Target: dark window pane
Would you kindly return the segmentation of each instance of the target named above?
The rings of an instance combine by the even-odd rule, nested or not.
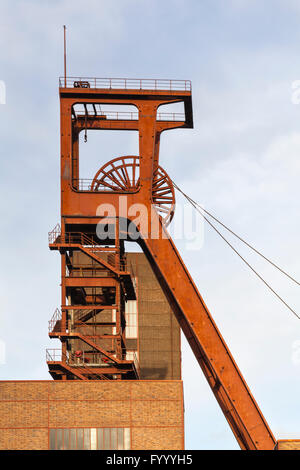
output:
[[[97,431],[97,448],[98,450],[102,450],[104,449],[103,436],[103,430],[102,428],[98,428]]]
[[[59,450],[63,450],[62,432],[64,430],[60,429],[57,429],[56,432],[56,449]]]
[[[64,444],[64,450],[69,450],[70,446],[69,441],[69,429],[65,429],[63,430]]]
[[[111,448],[112,450],[116,450],[118,449],[117,440],[117,428],[112,428],[111,431]]]
[[[110,441],[110,428],[104,428],[104,449],[107,450],[111,450]]]
[[[122,428],[118,428],[118,450],[123,450],[124,448],[124,429]]]
[[[79,450],[83,450],[83,429],[77,429],[77,449]]]
[[[49,438],[50,442],[49,444],[50,450],[55,450],[56,448],[56,430],[54,429],[50,429],[50,437],[49,435],[50,439]]]
[[[52,450],[62,450],[60,449],[69,450],[89,450],[93,449],[104,450],[119,450],[130,449],[130,428],[84,428],[86,429],[78,428],[71,429],[49,429],[49,448]]]
[[[86,450],[90,450],[91,448],[91,442],[90,429],[84,429],[84,449]]]
[[[76,429],[70,429],[70,449],[72,450],[76,450]]]

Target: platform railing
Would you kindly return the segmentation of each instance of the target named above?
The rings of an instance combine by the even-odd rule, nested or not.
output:
[[[191,80],[159,79],[144,79],[122,78],[107,78],[85,77],[59,77],[59,88],[77,88],[112,89],[140,90],[175,91],[191,91]]]
[[[83,278],[93,277],[102,278],[107,277],[107,268],[100,265],[98,266],[100,267],[92,266],[93,267],[89,266],[88,267],[84,266],[80,266],[72,267],[72,269],[68,270],[67,275],[67,277],[74,278],[82,277]]]
[[[48,240],[49,244],[52,244],[56,242],[61,235],[61,228],[60,224],[57,224],[52,231],[48,232]]]
[[[53,332],[54,329],[57,323],[57,322],[62,320],[62,315],[61,311],[57,308],[56,308],[52,317],[51,320],[48,321],[48,329],[49,333]]]
[[[64,362],[70,366],[71,367],[73,367],[77,366],[77,370],[82,374],[88,375],[91,376],[95,376],[100,379],[103,380],[110,380],[109,378],[102,374],[94,371],[91,367],[88,367],[86,363],[84,361],[80,363],[76,364],[72,363],[68,354],[63,354],[61,349],[46,349],[46,361],[49,362]]]
[[[62,349],[55,348],[53,349],[46,349],[46,361],[49,362],[63,362],[63,359],[67,364],[69,361],[69,355],[62,352]]]
[[[48,238],[49,244],[61,243],[76,244],[80,244],[86,246],[93,246],[91,247],[98,246],[94,239],[89,237],[85,234],[81,232],[69,232],[62,235],[61,233],[61,229],[58,223],[52,231],[48,233]]]
[[[133,360],[136,371],[137,372],[137,376],[140,377],[140,368],[139,361],[137,357],[137,355],[134,351],[133,356]]]
[[[73,355],[68,353],[64,354],[61,349],[57,348],[52,349],[46,349],[46,362],[65,362],[71,366],[83,366],[90,367],[97,366],[102,365],[100,366],[105,366],[105,362],[102,361],[103,355],[104,354],[96,353],[85,354],[83,350],[82,357],[78,358],[72,357]],[[139,373],[140,369],[139,362],[137,355],[135,351],[130,351],[131,358],[126,360],[134,363],[137,372]],[[91,356],[94,358],[94,363],[89,359]],[[126,355],[126,349],[123,350],[124,355]]]
[[[185,121],[185,114],[183,113],[157,113],[157,121]]]
[[[93,111],[86,113],[85,110],[78,110],[74,109],[74,115],[77,117],[83,117],[87,116],[89,118],[99,117],[107,120],[138,120],[138,112],[110,111],[105,111],[97,112],[97,114]],[[185,113],[162,113],[158,112],[157,115],[157,121],[181,121],[179,122],[185,121]]]
[[[57,225],[52,231],[48,233],[48,239],[49,245],[62,244],[77,244],[81,245],[87,249],[96,256],[99,254],[107,254],[107,260],[103,259],[105,261],[113,268],[119,267],[117,268],[123,272],[128,272],[128,266],[126,260],[122,259],[117,267],[116,264],[115,253],[113,253],[110,247],[107,248],[99,245],[96,240],[92,238],[81,232],[69,232],[62,235],[61,232],[60,227],[57,223]],[[74,268],[78,270],[80,266],[78,268]],[[95,272],[97,271],[95,268]]]
[[[93,374],[93,368],[102,367],[104,374],[105,367],[110,367],[110,363],[102,360],[107,359],[101,354],[93,353],[85,354],[83,350],[81,358],[71,358],[70,356],[69,364],[71,367],[80,368],[83,370],[87,371],[91,374]],[[130,351],[132,358],[128,359],[124,359],[130,363],[133,363],[138,377],[140,376],[140,367],[137,355],[135,351]],[[125,357],[126,357],[126,350],[122,350]],[[93,358],[93,362],[91,362],[91,358]]]
[[[115,192],[127,192],[125,193],[135,192],[138,188],[135,181],[129,180],[128,182],[131,187],[124,189],[117,185],[114,185],[111,181],[109,187],[108,185],[95,183],[95,188],[97,189],[92,189],[92,184],[95,179],[83,178],[72,178],[72,186],[75,190],[84,191],[88,191],[97,192],[101,191],[110,192],[114,191]]]

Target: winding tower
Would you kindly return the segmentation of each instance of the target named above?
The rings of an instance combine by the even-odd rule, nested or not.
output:
[[[136,241],[142,245],[144,237],[162,237],[162,228],[167,226],[172,219],[175,207],[175,198],[173,184],[165,171],[159,164],[159,146],[161,133],[170,129],[193,126],[190,81],[126,79],[61,78],[60,83],[61,135],[61,221],[49,235],[49,246],[51,250],[58,250],[61,256],[61,309],[56,310],[49,324],[49,337],[61,339],[62,350],[47,350],[47,361],[51,375],[56,380],[105,380],[140,379],[139,363],[135,352],[128,348],[125,335],[126,319],[126,306],[136,299],[136,273],[124,250],[125,241]],[[139,155],[117,157],[103,165],[91,180],[79,178],[79,136],[82,131],[86,136],[88,130],[133,130],[139,133]],[[180,102],[184,104],[185,113],[163,113],[161,106]],[[136,111],[132,112],[107,110],[107,106],[134,106]]]
[[[61,125],[61,225],[49,234],[50,249],[57,250],[61,253],[61,290],[62,298],[61,313],[56,313],[50,326],[50,336],[59,338],[63,344],[59,358],[48,354],[49,370],[54,379],[63,380],[128,380],[140,378],[139,366],[133,352],[129,350],[124,332],[126,327],[126,306],[136,298],[135,275],[124,249],[124,241],[135,241],[140,245],[175,316],[229,425],[242,449],[274,449],[276,441],[230,351],[168,233],[167,227],[174,214],[175,200],[172,182],[159,162],[160,133],[172,129],[193,127],[191,86],[190,81],[64,78],[60,83]],[[139,135],[139,155],[120,156],[103,165],[92,180],[80,180],[79,175],[79,133],[90,130],[136,130]],[[165,114],[160,112],[163,106],[182,102],[185,111],[181,114]],[[131,113],[103,111],[101,106],[134,106],[137,112]]]

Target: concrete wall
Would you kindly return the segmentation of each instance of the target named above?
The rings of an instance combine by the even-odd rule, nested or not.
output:
[[[145,381],[0,381],[0,449],[18,450],[33,449],[49,449],[49,429],[60,428],[100,428],[119,427],[130,428],[130,435],[131,449],[184,449],[183,392],[182,381],[150,381]]]

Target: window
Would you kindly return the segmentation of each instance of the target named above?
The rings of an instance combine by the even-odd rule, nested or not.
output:
[[[130,450],[130,428],[78,428],[64,429],[58,428],[60,429],[50,429],[50,450]]]
[[[138,337],[137,318],[137,301],[127,301],[125,305],[125,311],[126,325],[125,334],[126,338],[129,338],[134,339]]]
[[[136,358],[138,361],[138,351],[134,350],[126,350],[126,360],[129,360],[134,361]]]

